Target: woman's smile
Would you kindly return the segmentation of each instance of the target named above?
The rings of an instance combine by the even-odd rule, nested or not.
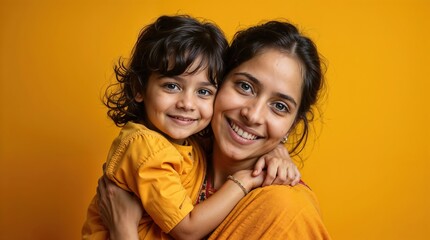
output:
[[[238,140],[242,140],[240,141],[249,140],[244,143],[252,143],[252,140],[256,140],[258,138],[257,135],[250,132],[249,131],[251,130],[246,130],[238,125],[240,124],[238,123],[236,123],[231,120],[228,120],[229,124],[231,128],[230,128],[235,134],[232,136],[237,136],[241,138]]]

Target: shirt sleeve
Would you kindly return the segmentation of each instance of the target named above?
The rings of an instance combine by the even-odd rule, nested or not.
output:
[[[139,197],[146,212],[152,219],[163,231],[167,233],[173,228],[194,208],[191,200],[182,184],[180,174],[183,170],[182,157],[174,146],[164,138],[148,134],[135,134],[127,140],[123,140],[112,154],[111,158],[107,165],[106,174],[121,187],[125,189],[133,192]]]

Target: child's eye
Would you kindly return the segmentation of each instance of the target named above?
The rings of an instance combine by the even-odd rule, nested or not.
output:
[[[207,89],[199,89],[198,92],[199,95],[208,96],[209,96],[213,95],[212,91],[211,91]]]
[[[280,102],[276,102],[271,105],[275,108],[276,111],[281,112],[290,112],[290,108],[289,110],[288,104],[287,106],[285,103]]]
[[[172,83],[168,83],[164,85],[165,88],[170,91],[179,91],[180,89],[180,87],[176,84]]]

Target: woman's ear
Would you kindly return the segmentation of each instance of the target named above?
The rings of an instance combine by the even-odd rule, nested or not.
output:
[[[144,98],[143,100],[143,95],[139,93],[137,93],[134,99],[135,99],[135,101],[140,103],[143,102]]]
[[[288,134],[290,133],[287,133],[287,135],[285,135],[281,141],[282,144],[285,144],[287,142],[288,138]]]

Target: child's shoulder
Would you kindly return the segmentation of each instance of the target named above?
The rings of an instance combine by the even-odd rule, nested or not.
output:
[[[123,126],[117,138],[120,142],[125,142],[129,143],[134,142],[145,142],[152,145],[152,144],[157,145],[171,145],[171,144],[164,136],[157,132],[147,128],[145,125],[137,123],[129,122]]]

